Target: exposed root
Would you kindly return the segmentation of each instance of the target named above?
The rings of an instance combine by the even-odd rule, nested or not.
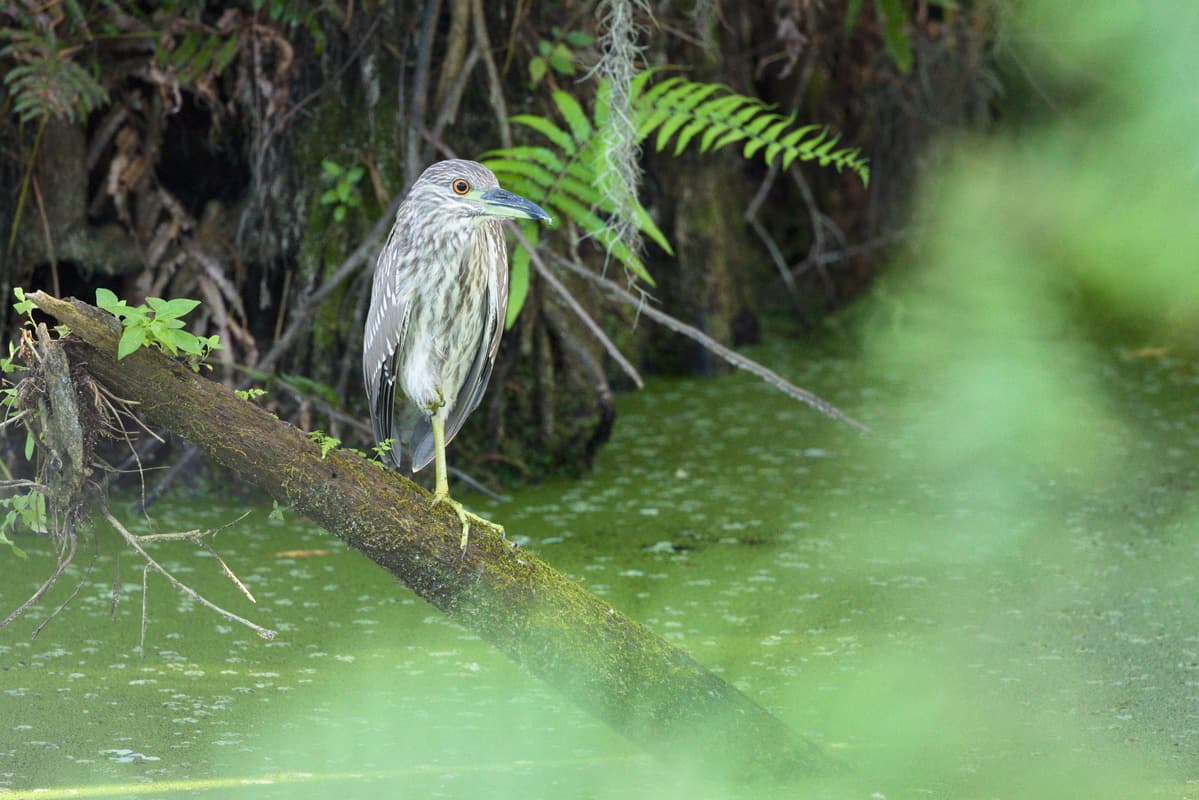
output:
[[[126,443],[137,462],[139,476],[143,475],[134,442],[140,429],[159,441],[163,441],[137,417],[135,402],[120,397],[93,379],[80,362],[67,358],[73,343],[52,337],[43,323],[35,331],[23,330],[19,359],[26,367],[16,387],[16,405],[3,425],[22,423],[37,444],[37,479],[0,481],[0,490],[24,490],[44,496],[47,512],[42,532],[53,538],[58,556],[54,570],[29,598],[0,622],[0,629],[25,613],[49,591],[73,563],[78,549],[78,531],[90,528],[95,541],[92,513],[96,508],[144,561],[143,589],[149,570],[165,576],[177,589],[226,619],[243,624],[265,639],[272,639],[276,633],[215,605],[170,574],[143,549],[143,544],[166,541],[189,541],[213,554],[227,578],[252,602],[256,602],[251,592],[209,543],[213,535],[245,518],[246,514],[220,528],[143,536],[132,535],[109,510],[104,496],[108,478],[115,470],[94,452],[99,437]],[[97,556],[95,551],[76,588],[34,629],[34,638],[73,601],[91,576]],[[119,599],[119,579],[114,572],[112,608],[114,615]],[[143,595],[142,644],[144,648],[147,600]]]

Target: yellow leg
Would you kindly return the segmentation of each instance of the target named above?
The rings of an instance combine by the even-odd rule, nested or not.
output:
[[[445,449],[444,420],[436,412],[431,419],[434,437],[435,459],[435,491],[432,505],[443,504],[450,506],[455,512],[462,524],[461,549],[465,552],[469,538],[470,524],[472,520],[492,528],[504,535],[503,527],[468,511],[460,503],[449,497]]]
[[[448,488],[447,467],[445,449],[444,422],[438,414],[434,414],[431,421],[434,435],[435,461],[435,475],[436,479],[435,490],[435,497],[448,497]]]

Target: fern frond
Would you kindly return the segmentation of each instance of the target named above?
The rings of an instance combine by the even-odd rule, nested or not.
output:
[[[526,126],[542,134],[569,156],[576,155],[577,148],[571,135],[544,117],[526,114],[520,114],[510,118],[511,122]]]
[[[563,117],[566,121],[576,142],[583,144],[587,143],[591,138],[594,130],[584,110],[575,98],[570,94],[560,90],[555,90],[552,95],[554,101]]]
[[[51,117],[73,123],[84,120],[92,111],[108,102],[107,92],[89,72],[73,60],[67,48],[60,48],[52,31],[43,36],[33,31],[18,31],[7,34],[13,42],[0,50],[0,60],[13,60],[19,65],[7,70],[3,82],[13,97],[13,109],[23,123]]]
[[[627,208],[618,208],[613,193],[605,190],[609,176],[602,133],[612,114],[611,87],[601,81],[591,118],[572,95],[558,90],[551,99],[565,127],[541,115],[521,114],[510,119],[546,137],[550,146],[521,146],[492,150],[479,159],[495,173],[502,184],[570,222],[601,245],[636,278],[652,286],[654,282],[637,253],[614,232],[608,221],[614,216],[631,215],[632,227],[671,254],[670,242],[635,196]],[[651,83],[658,71],[649,69],[635,76],[629,85],[637,137],[642,142],[653,136],[655,149],[677,155],[696,143],[704,154],[740,142],[743,158],[760,157],[785,169],[798,160],[854,170],[866,183],[870,171],[858,148],[838,147],[840,136],[823,125],[797,125],[795,115],[785,115],[758,98],[739,94],[723,84],[693,82],[676,75]],[[511,325],[528,291],[529,255],[520,247],[513,257],[507,324]],[[536,227],[524,230],[530,242],[536,244]]]
[[[746,158],[761,156],[768,164],[777,161],[786,168],[796,161],[815,161],[821,165],[853,170],[866,183],[869,178],[869,166],[857,147],[836,147],[841,139],[825,127],[808,125],[796,127],[794,116],[785,116],[760,99],[738,94],[724,85],[690,81],[676,76],[660,81],[646,90],[644,82],[638,83],[638,96],[633,100],[640,116],[639,134],[646,139],[655,134],[654,145],[658,151],[665,151],[673,142],[672,153],[679,155],[698,138],[700,152],[714,151],[735,143],[742,143],[742,155]]]

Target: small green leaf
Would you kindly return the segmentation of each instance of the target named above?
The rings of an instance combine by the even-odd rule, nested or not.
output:
[[[878,7],[884,17],[883,32],[883,39],[885,48],[892,57],[900,71],[905,73],[909,71],[912,65],[912,50],[910,37],[906,28],[908,20],[906,10],[900,0],[879,0]]]
[[[27,433],[24,449],[24,455],[27,461],[32,459],[33,454],[36,442],[32,433]]]
[[[360,166],[355,166],[348,171],[345,176],[345,180],[350,184],[355,184],[360,181],[364,174],[364,168]]]
[[[147,298],[147,303],[154,309],[157,318],[179,318],[185,316],[201,304],[199,300],[184,298],[177,298],[166,302],[158,298]]]
[[[317,443],[320,448],[321,454],[321,459],[324,460],[329,452],[341,443],[339,439],[328,435],[320,431],[313,431],[308,434],[308,438]]]
[[[560,74],[569,75],[575,74],[575,68],[573,62],[574,54],[569,48],[562,44],[558,44],[549,57],[550,66]]]
[[[117,356],[118,360],[121,360],[138,349],[144,344],[147,330],[143,325],[133,325],[126,327],[119,341]]]
[[[513,254],[509,283],[509,291],[504,326],[506,330],[510,329],[515,322],[526,300],[530,283],[530,256],[527,250],[522,246],[517,248]],[[531,246],[536,247],[538,239],[538,228],[534,225],[520,225]]]
[[[343,169],[337,164],[329,160],[323,160],[321,164],[323,172],[332,177],[338,177],[342,175]]]
[[[33,302],[27,298],[22,287],[14,287],[13,292],[18,301],[12,306],[18,315],[24,315],[30,313],[35,306]]]
[[[0,531],[0,544],[5,544],[10,547],[14,555],[23,559],[27,558],[27,554],[5,535],[2,529]],[[9,517],[15,518],[15,514],[10,512]],[[5,527],[9,527],[9,525],[6,518]]]
[[[344,205],[340,205],[335,208],[334,213],[334,219],[339,222],[345,219],[346,213],[346,208]]]
[[[168,337],[178,349],[190,354],[197,355],[203,355],[203,347],[200,339],[188,332],[183,330],[171,330]]]
[[[537,84],[543,79],[547,71],[547,61],[543,58],[539,56],[530,60],[528,68],[531,84]]]
[[[330,205],[338,202],[338,194],[335,188],[331,188],[322,193],[319,199],[320,205]]]
[[[591,45],[594,41],[594,37],[582,31],[570,31],[565,36],[566,41],[573,46],[578,47],[586,47]]]
[[[96,291],[96,303],[98,307],[111,313],[115,313],[113,309],[122,303],[112,291],[106,288],[98,288]]]

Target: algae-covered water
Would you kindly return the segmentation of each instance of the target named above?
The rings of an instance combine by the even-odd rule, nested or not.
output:
[[[0,634],[0,795],[51,797],[928,797],[1199,797],[1199,548],[1195,534],[1199,423],[1193,400],[1199,369],[1168,354],[1093,349],[1069,376],[1103,411],[1092,417],[1067,404],[1078,431],[1030,440],[999,409],[977,416],[965,382],[939,392],[890,378],[871,357],[778,345],[754,353],[793,379],[826,395],[873,427],[868,437],[828,422],[748,377],[653,382],[646,391],[621,398],[615,436],[588,477],[517,490],[505,504],[463,494],[523,544],[691,653],[850,766],[849,776],[797,786],[716,787],[661,766],[452,624],[355,552],[291,515],[271,521],[267,503],[215,538],[217,549],[259,601],[251,606],[224,577],[215,559],[185,543],[156,546],[163,565],[214,600],[280,632],[270,643],[220,619],[150,575],[145,654],[139,652],[142,571],[137,558],[101,529],[94,568],[71,607],[32,641],[30,632],[81,578],[75,569],[52,598]],[[242,503],[178,495],[151,508],[155,531],[221,526],[246,510]],[[30,593],[52,564],[46,542],[24,538],[28,563],[5,557],[0,599],[6,611]],[[996,403],[1028,391],[1019,385],[991,387]],[[114,575],[121,590],[112,616]]]

